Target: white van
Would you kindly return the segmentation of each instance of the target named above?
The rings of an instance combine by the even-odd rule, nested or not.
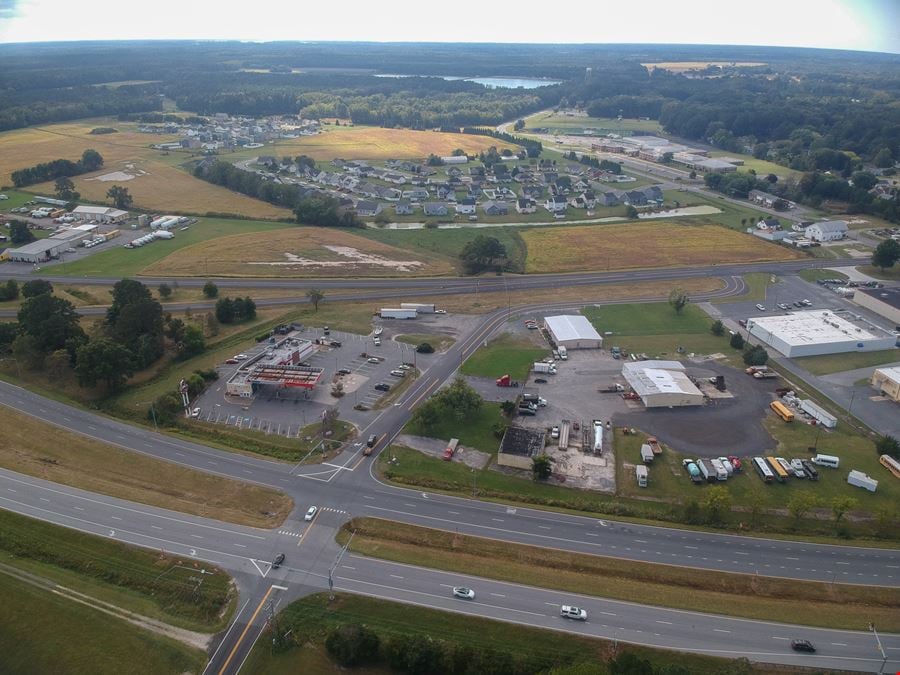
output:
[[[816,465],[828,467],[833,468],[839,468],[840,461],[839,457],[828,455],[817,454],[812,460]]]

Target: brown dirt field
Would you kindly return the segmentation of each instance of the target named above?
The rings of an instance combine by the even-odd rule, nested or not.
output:
[[[494,145],[499,150],[507,147],[515,151],[518,147],[490,137],[403,129],[386,129],[375,127],[360,126],[356,127],[325,127],[325,133],[277,142],[277,155],[305,154],[318,160],[331,160],[335,158],[379,160],[390,159],[424,159],[430,154],[448,156],[458,147],[469,153],[477,153]]]
[[[292,227],[281,230],[227,236],[183,248],[142,270],[141,275],[184,276],[207,275],[218,276],[290,277],[317,276],[427,276],[450,274],[453,270],[449,263],[428,260],[427,255],[411,252],[340,230],[321,228]],[[351,255],[341,255],[325,246],[348,248]]]
[[[0,424],[4,430],[0,443],[0,466],[32,476],[120,498],[229,522],[260,527],[276,527],[286,518],[293,506],[291,498],[275,490],[216,476],[114,447],[56,427],[43,424],[27,416],[5,408],[0,408]]]
[[[85,149],[94,148],[104,157],[104,167],[100,171],[73,178],[77,190],[88,200],[106,202],[106,191],[115,183],[127,187],[134,198],[134,206],[150,210],[204,214],[208,212],[231,213],[261,219],[273,219],[292,216],[289,211],[202,181],[179,169],[175,165],[190,158],[187,153],[166,154],[148,147],[152,144],[177,140],[177,136],[138,133],[136,124],[121,123],[112,118],[99,118],[90,120],[28,128],[0,133],[0,184],[11,184],[11,171],[56,159],[79,160]],[[95,178],[117,171],[143,171],[147,173],[126,181],[100,181]],[[90,130],[101,125],[119,129],[118,133],[103,135],[90,135]],[[28,187],[35,192],[52,194],[54,185],[50,182]]]
[[[526,272],[532,273],[604,270],[684,266],[799,259],[801,254],[743,233],[736,232],[720,226],[705,224],[684,224],[668,221],[651,221],[618,225],[569,227],[523,230],[521,235],[527,246]]]

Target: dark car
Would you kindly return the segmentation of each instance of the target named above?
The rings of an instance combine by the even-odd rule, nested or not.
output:
[[[338,374],[343,375],[347,375],[351,374],[351,370],[347,368],[342,368],[337,371]]]
[[[279,568],[285,559],[285,553],[279,553],[274,559],[271,565],[273,569]]]
[[[796,651],[812,653],[816,652],[814,645],[810,641],[803,639],[796,639],[791,641],[791,645],[792,649]]]
[[[534,382],[537,384],[543,384],[547,383],[547,380],[543,378],[535,378]]]
[[[377,390],[386,392],[390,390],[390,385],[385,383],[378,383],[373,387]]]

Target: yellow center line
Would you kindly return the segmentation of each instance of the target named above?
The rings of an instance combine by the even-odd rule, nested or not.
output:
[[[438,378],[434,378],[434,380],[431,384],[427,386],[420,396],[415,399],[412,403],[408,403],[406,407],[410,409],[416,405],[417,405],[420,400],[429,394],[430,390],[434,388],[439,382]]]
[[[240,646],[254,621],[266,602],[274,587],[270,586],[266,593],[255,610],[225,662],[219,672],[219,675],[223,675]]]
[[[308,537],[313,528],[315,520],[318,516],[318,512],[313,520],[298,542],[297,547],[299,547]]]

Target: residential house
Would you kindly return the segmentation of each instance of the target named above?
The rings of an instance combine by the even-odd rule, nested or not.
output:
[[[366,200],[359,200],[356,205],[356,211],[358,216],[365,217],[373,217],[378,215],[382,210],[382,205],[378,202]]]
[[[522,197],[529,198],[535,200],[542,198],[544,191],[542,187],[538,185],[523,185],[520,192]]]
[[[656,202],[660,205],[664,200],[664,195],[662,189],[657,185],[652,185],[643,188],[639,188],[645,195],[649,203],[650,202]]]
[[[757,229],[765,231],[770,231],[781,230],[781,224],[779,219],[774,217],[767,217],[759,220],[756,225]]]
[[[603,191],[597,195],[597,205],[604,207],[612,207],[617,206],[623,203],[624,192],[616,190],[611,190],[607,191]]]
[[[482,209],[486,216],[504,216],[508,214],[508,206],[506,202],[502,201],[488,201],[483,204]]]
[[[520,198],[516,200],[516,211],[520,214],[528,214],[536,212],[536,202],[529,198]]]
[[[632,206],[645,206],[648,202],[647,197],[643,191],[635,189],[626,193],[626,202]]]
[[[840,240],[846,237],[849,228],[847,221],[834,220],[836,221],[826,221],[814,223],[806,228],[806,237],[815,242],[823,242]]]
[[[585,190],[581,195],[581,196],[585,203],[585,206],[587,209],[591,209],[595,208],[597,202],[596,195],[592,190]]]
[[[748,200],[768,208],[773,208],[775,201],[779,198],[774,195],[755,189],[749,192],[748,196]]]
[[[279,165],[279,161],[273,156],[259,156],[257,159],[257,164],[262,165],[272,170],[277,169]]]
[[[463,173],[458,167],[452,166],[446,172],[449,178],[459,178]]]
[[[563,213],[566,211],[567,203],[566,198],[562,196],[550,196],[545,203],[545,208],[550,212],[555,214],[558,213]]]
[[[459,201],[456,205],[456,213],[462,215],[471,215],[476,213],[476,201],[470,198],[466,198]]]
[[[570,197],[567,203],[574,208],[580,209],[584,209],[588,208],[586,205],[585,201],[581,195]]]
[[[383,179],[388,182],[399,185],[405,184],[407,181],[406,177],[400,174],[394,173],[384,173]]]
[[[406,200],[401,200],[396,203],[394,207],[395,213],[397,216],[406,215],[413,215],[413,208],[410,202]]]
[[[420,201],[429,197],[429,193],[427,189],[421,188],[413,188],[415,189],[407,190],[402,192],[402,199],[408,199],[411,201]]]
[[[440,202],[427,202],[423,204],[424,215],[429,216],[448,216],[448,208],[447,204]]]
[[[443,200],[456,201],[455,189],[454,187],[445,183],[436,185],[435,193],[438,199]]]

